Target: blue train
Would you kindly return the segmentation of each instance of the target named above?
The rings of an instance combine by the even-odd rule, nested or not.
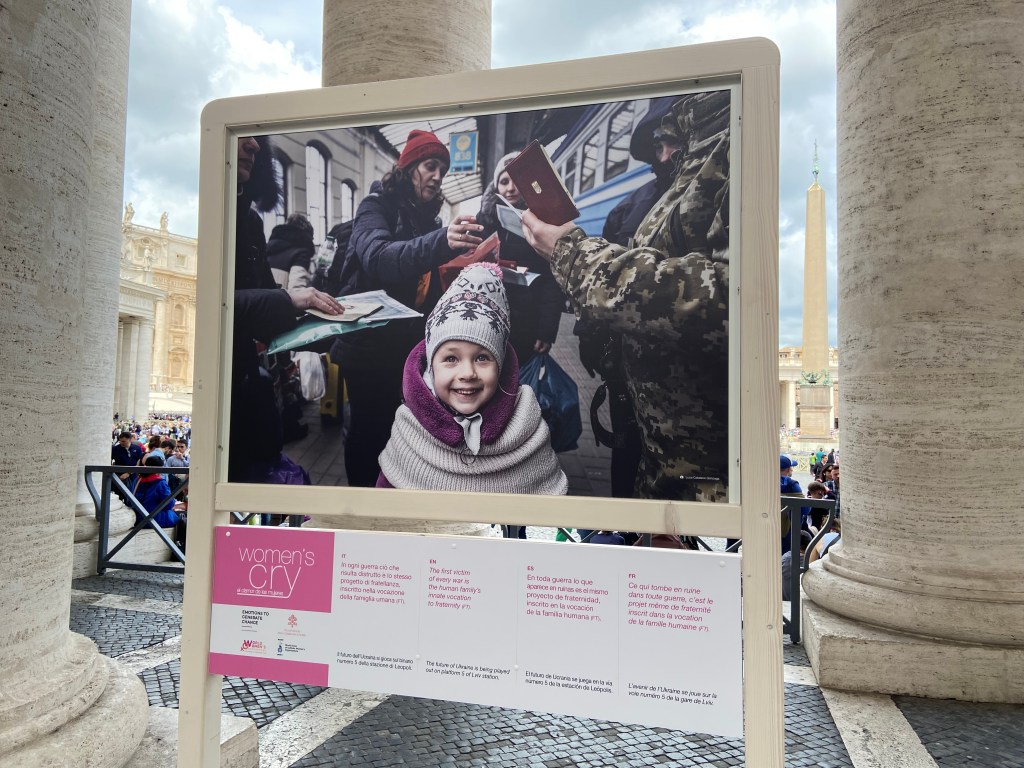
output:
[[[552,161],[582,214],[575,222],[590,235],[600,236],[608,214],[625,196],[654,178],[649,164],[636,159],[630,151],[632,142],[649,141],[650,133],[679,97],[663,97],[592,105],[585,110],[571,127],[552,155]]]

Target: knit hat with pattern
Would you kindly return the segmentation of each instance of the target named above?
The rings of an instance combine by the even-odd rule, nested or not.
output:
[[[456,340],[473,342],[487,349],[497,362],[500,372],[510,331],[508,302],[499,266],[492,264],[478,263],[465,268],[453,282],[428,317],[426,323],[426,357],[429,371],[436,350],[447,341]]]

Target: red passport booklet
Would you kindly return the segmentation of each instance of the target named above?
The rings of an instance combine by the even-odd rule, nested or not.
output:
[[[541,220],[549,224],[558,225],[564,224],[579,217],[580,213],[561,179],[540,143],[535,139],[514,159],[505,168],[531,211]]]

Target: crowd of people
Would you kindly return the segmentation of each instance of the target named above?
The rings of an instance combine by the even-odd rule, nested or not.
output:
[[[188,468],[191,436],[190,418],[181,419],[162,414],[162,418],[153,419],[145,424],[131,423],[131,429],[124,429],[125,423],[114,422],[114,442],[111,448],[111,464],[120,467]],[[118,477],[147,513],[156,512],[149,524],[172,529],[182,522],[181,514],[187,508],[184,498],[168,505],[164,504],[185,481],[182,473],[153,472],[149,473],[120,473]],[[127,494],[116,483],[113,491],[121,498],[127,501]],[[139,509],[134,509],[137,522],[145,517]]]
[[[801,508],[800,528],[793,540],[799,542],[799,556],[803,558],[809,545],[817,539],[807,559],[809,564],[822,557],[841,534],[840,466],[835,450],[831,449],[826,453],[822,447],[809,456],[809,467],[814,479],[809,484],[805,494],[800,484],[793,476],[794,469],[798,466],[798,462],[785,454],[780,454],[780,495],[800,497],[818,500],[827,499],[835,502],[834,514],[830,526],[827,510],[808,506]],[[788,511],[784,509],[782,517],[782,548],[783,600],[790,600],[790,579],[793,557],[790,544],[790,523]]]
[[[137,438],[153,436],[167,436],[185,444],[187,448],[191,444],[191,414],[159,413],[151,413],[149,418],[141,422],[133,419],[123,420],[116,413],[114,417],[111,440],[116,441],[122,432],[129,432]]]

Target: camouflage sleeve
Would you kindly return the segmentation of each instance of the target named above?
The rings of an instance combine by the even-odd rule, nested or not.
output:
[[[677,340],[693,331],[701,333],[708,327],[720,327],[727,317],[727,266],[713,261],[701,253],[693,252],[678,256],[667,256],[653,247],[626,248],[595,237],[587,237],[583,229],[575,228],[557,242],[551,260],[552,272],[569,297],[580,316],[601,324],[611,331]]]

